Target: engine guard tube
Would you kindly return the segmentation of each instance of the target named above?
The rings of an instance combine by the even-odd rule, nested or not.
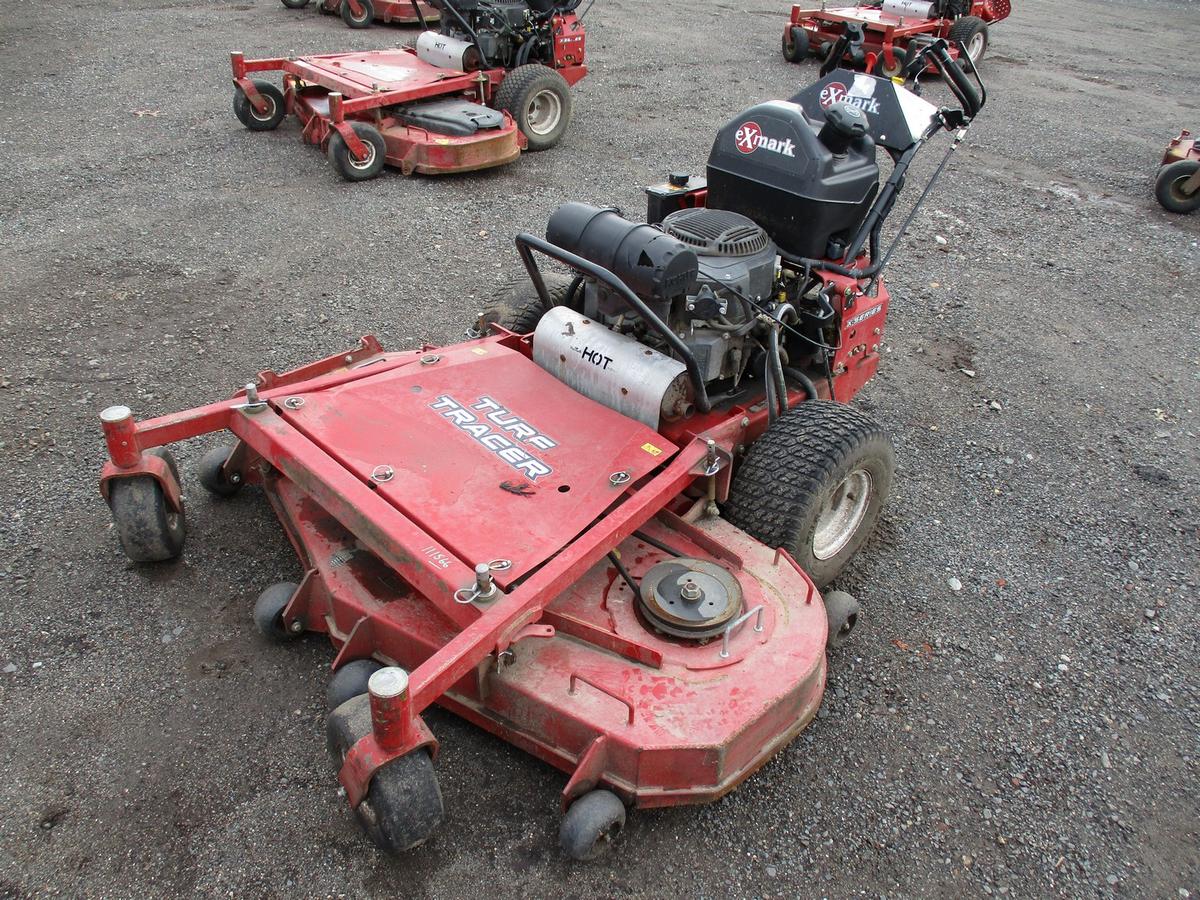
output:
[[[618,293],[671,347],[684,363],[695,392],[695,408],[702,413],[710,412],[712,407],[698,363],[687,345],[623,282],[610,271],[560,247],[528,233],[519,233],[515,239],[518,251],[540,298],[547,308],[553,305],[532,252],[535,249],[547,256],[604,283]]]

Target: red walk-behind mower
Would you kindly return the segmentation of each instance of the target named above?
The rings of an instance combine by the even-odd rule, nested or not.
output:
[[[854,628],[859,605],[845,592],[821,593],[869,538],[893,479],[893,446],[882,427],[846,404],[877,371],[889,298],[882,279],[881,231],[916,152],[942,129],[954,131],[957,146],[985,99],[938,40],[919,55],[945,73],[962,106],[937,108],[894,81],[840,70],[787,101],[756,105],[719,130],[704,179],[681,175],[648,190],[651,224],[632,223],[613,210],[567,202],[550,217],[545,238],[523,233],[515,239],[528,276],[478,317],[473,338],[447,347],[388,353],[370,336],[348,351],[283,374],[267,371],[229,400],[140,422],[122,405],[100,414],[109,453],[100,481],[124,552],[139,563],[174,558],[184,547],[184,508],[178,472],[165,444],[228,429],[237,443],[210,449],[199,463],[199,482],[218,498],[260,485],[301,561],[298,582],[269,586],[254,604],[254,620],[266,638],[284,643],[310,631],[327,634],[335,649],[329,691],[328,741],[348,802],[365,831],[386,851],[404,851],[428,839],[444,812],[433,764],[439,745],[420,714],[434,702],[566,772],[560,843],[577,860],[596,856],[623,828],[627,808],[709,802],[736,787],[797,735],[817,712],[826,681],[826,652]],[[573,275],[542,271],[538,258],[554,260]],[[894,161],[881,185],[878,147]],[[844,83],[839,102],[827,102],[834,81]]]
[[[317,10],[326,15],[340,15],[347,26],[358,29],[367,28],[377,21],[392,24],[412,25],[419,24],[424,28],[428,28],[428,23],[439,19],[441,13],[432,3],[425,0],[318,0]],[[280,0],[288,9],[301,9],[308,6],[312,0]]]
[[[1187,130],[1183,130],[1179,136],[1171,140],[1162,160],[1155,184],[1156,199],[1167,211],[1183,214],[1200,209],[1200,142]]]
[[[1006,18],[1011,12],[1011,0],[876,0],[852,6],[822,6],[818,9],[794,5],[782,39],[783,56],[789,61],[798,63],[812,54],[835,65],[850,65],[886,77],[898,76],[911,57],[932,39],[943,38],[948,41],[951,57],[958,58],[961,43],[973,63],[978,63],[988,46],[990,24]],[[847,40],[831,58],[830,53],[843,35]]]
[[[290,111],[303,123],[303,140],[322,147],[344,179],[358,181],[374,178],[387,162],[409,175],[474,171],[515,161],[522,149],[543,150],[557,145],[568,127],[572,109],[569,87],[586,76],[584,28],[574,12],[581,0],[520,0],[516,2],[486,2],[482,0],[432,0],[441,15],[440,31],[424,30],[413,47],[331,55],[247,60],[239,51],[232,54],[235,116],[251,131],[274,130]],[[283,71],[283,89],[249,75],[266,71]]]

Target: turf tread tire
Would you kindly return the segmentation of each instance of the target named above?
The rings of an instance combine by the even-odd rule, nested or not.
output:
[[[539,63],[521,65],[510,72],[501,83],[495,94],[495,108],[509,112],[528,141],[528,149],[535,152],[552,148],[561,140],[571,121],[573,105],[569,86],[561,74],[555,70]],[[547,135],[536,135],[529,132],[527,117],[527,105],[533,94],[540,88],[540,90],[553,89],[558,96],[561,106],[561,118],[556,128]]]
[[[987,51],[990,41],[990,36],[988,32],[987,23],[981,18],[974,16],[962,16],[952,23],[947,33],[947,40],[952,42],[959,41],[968,46],[972,38],[978,33],[983,32],[984,42],[978,57],[974,61],[977,66]],[[966,67],[959,65],[966,72]]]
[[[884,428],[870,417],[844,404],[826,400],[805,401],[779,418],[751,447],[735,476],[723,511],[727,520],[771,548],[784,547],[821,589],[828,585],[868,539],[888,494],[894,470],[894,448]],[[824,495],[838,485],[858,462],[869,468],[872,478],[873,495],[858,530],[840,552],[827,560],[817,560],[812,552],[812,534]]]
[[[548,311],[528,277],[523,275],[513,279],[504,287],[497,298],[480,313],[471,336],[480,337],[490,333],[490,325],[495,324],[507,330],[520,334],[529,334],[533,332],[541,318]],[[543,272],[543,279],[553,305],[566,305],[575,279],[559,273]]]

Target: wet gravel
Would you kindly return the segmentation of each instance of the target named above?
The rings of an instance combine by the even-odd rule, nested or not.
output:
[[[325,645],[314,639],[282,650],[262,643],[247,614],[260,587],[296,575],[296,562],[265,504],[251,492],[218,506],[188,480],[190,543],[181,562],[143,570],[124,563],[95,485],[103,454],[95,412],[117,401],[146,416],[219,398],[262,368],[283,368],[341,349],[371,331],[393,348],[455,338],[478,305],[517,265],[511,235],[540,228],[555,205],[569,198],[642,210],[641,186],[671,169],[701,167],[715,128],[740,109],[816,77],[816,66],[788,67],[777,52],[786,5],[599,0],[587,21],[594,72],[576,89],[576,121],[562,146],[497,172],[442,181],[398,176],[349,187],[290,124],[267,136],[245,132],[232,117],[226,55],[318,52],[402,43],[405,30],[350,31],[331,19],[262,2],[107,0],[65,7],[15,1],[0,6],[0,160],[0,548],[0,896],[462,896],[485,889],[501,896],[1186,897],[1200,893],[1197,596],[1200,216],[1172,217],[1155,206],[1150,185],[1165,142],[1181,127],[1199,125],[1196,3],[1025,0],[995,33],[986,68],[991,101],[892,265],[888,358],[860,403],[892,428],[900,455],[896,491],[877,536],[841,582],[865,604],[856,639],[831,657],[828,698],[814,725],[731,796],[708,807],[635,813],[615,854],[601,864],[570,866],[556,852],[558,773],[443,713],[431,713],[448,816],[432,843],[398,863],[373,853],[348,818],[323,751]],[[208,446],[195,442],[176,453],[185,468]]]

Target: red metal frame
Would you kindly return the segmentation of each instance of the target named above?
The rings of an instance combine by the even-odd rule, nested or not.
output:
[[[260,372],[255,393],[142,422],[110,415],[103,422],[111,459],[101,475],[102,493],[114,478],[145,475],[173,482],[175,478],[149,448],[226,429],[240,440],[231,462],[246,481],[262,484],[307,573],[283,614],[285,627],[326,632],[338,651],[333,667],[366,656],[410,670],[404,696],[374,705],[374,731],[350,749],[339,775],[353,806],[367,793],[374,771],[400,755],[437,744],[419,714],[436,702],[569,773],[563,803],[600,783],[641,807],[713,800],[748,776],[813,718],[824,689],[826,623],[818,592],[796,563],[717,518],[694,526],[670,511],[692,505],[689,492],[725,499],[734,449],[766,430],[767,414],[763,402],[733,406],[657,433],[571,391],[531,362],[531,338],[505,333],[445,349],[387,353],[369,336],[355,349],[283,374]],[[689,556],[710,558],[738,573],[754,620],[742,622],[726,639],[700,645],[662,636],[643,626],[628,590],[605,558],[614,547],[636,577],[667,556],[634,534],[640,528]],[[470,478],[457,456],[471,449],[486,466],[487,453],[429,412],[429,423],[401,429],[447,383],[467,388],[477,383],[548,430],[572,421],[582,442],[560,434],[551,443],[564,482],[548,476],[533,494],[488,493],[489,481]],[[564,497],[564,483],[590,512],[576,525],[563,513],[558,543],[495,573],[496,599],[488,603],[455,602],[480,560],[454,552],[460,536],[434,534],[456,524],[455,509],[476,509],[474,528],[498,546],[524,546],[513,534]],[[404,452],[409,491],[388,492],[360,456]],[[441,465],[461,474],[459,486],[431,471],[445,502],[417,502],[420,472]],[[835,380],[847,400],[874,369],[859,359]],[[615,448],[625,440],[647,454],[640,469],[619,454],[606,457],[605,439]],[[586,480],[618,466],[630,477],[628,483]],[[375,422],[354,413],[356,403],[379,403]],[[725,464],[715,476],[707,474],[712,441]],[[507,410],[491,421],[522,435]]]
[[[1187,129],[1181,131],[1180,135],[1170,141],[1162,159],[1161,165],[1165,165],[1185,159],[1193,159],[1200,160],[1200,141]]]
[[[899,64],[912,37],[922,35],[946,38],[954,21],[948,18],[914,19],[886,14],[876,7],[856,6],[812,8],[796,4],[792,8],[784,33],[785,38],[790,38],[791,27],[803,27],[809,34],[810,46],[815,48],[826,42],[832,43],[840,37],[845,23],[855,23],[863,25],[865,39],[862,47],[867,52],[866,69],[871,72],[880,59],[891,69]],[[969,14],[980,18],[989,24],[1006,18],[1011,12],[1011,0],[973,0]],[[951,44],[950,55],[957,59],[958,49]]]
[[[366,160],[369,150],[350,125],[355,120],[367,122],[379,130],[386,144],[385,161],[404,173],[439,174],[475,171],[513,162],[528,143],[510,115],[504,112],[504,126],[468,136],[451,136],[404,124],[389,109],[429,98],[458,96],[489,106],[508,71],[498,68],[468,73],[433,66],[420,59],[412,47],[387,50],[288,58],[247,59],[240,51],[231,53],[232,81],[258,112],[265,113],[269,106],[253,84],[252,73],[281,71],[286,109],[302,122],[302,139],[325,150],[332,133],[338,133],[355,159]],[[573,13],[552,18],[555,68],[571,87],[586,75],[584,29]]]

